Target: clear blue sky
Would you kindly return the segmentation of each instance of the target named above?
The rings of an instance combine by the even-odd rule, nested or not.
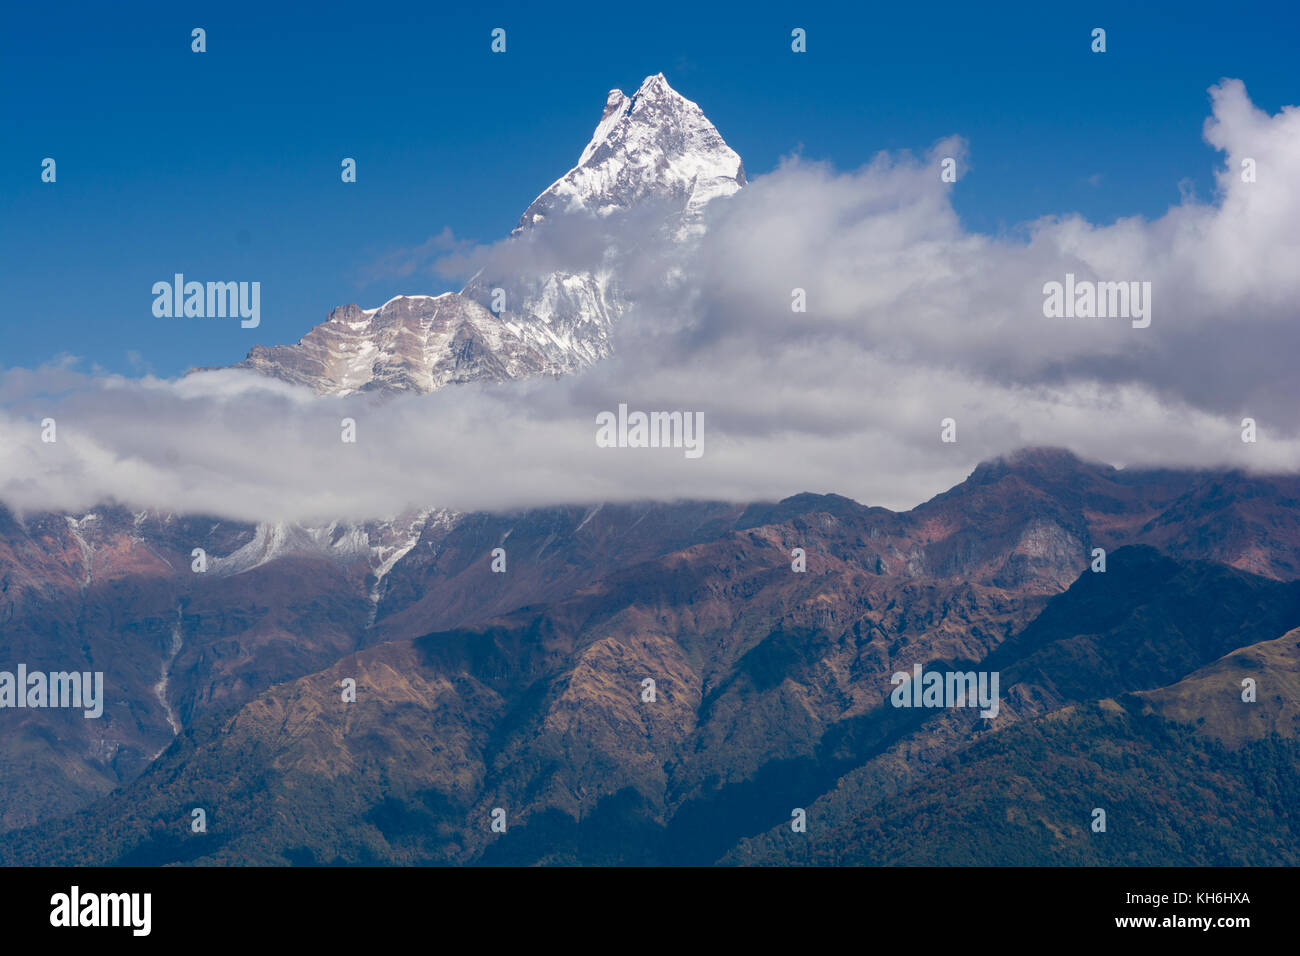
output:
[[[112,371],[174,375],[189,367],[237,362],[253,344],[293,343],[337,304],[377,305],[397,293],[440,292],[460,285],[427,275],[375,278],[368,268],[396,248],[417,246],[448,226],[457,237],[488,243],[504,236],[533,197],[573,164],[593,130],[609,88],[633,89],[648,74],[663,71],[678,90],[702,106],[755,177],[793,151],[851,170],[882,149],[922,149],[954,132],[969,139],[974,170],[958,187],[957,207],[970,228],[999,234],[1042,214],[1078,211],[1099,222],[1130,214],[1157,216],[1177,200],[1180,180],[1209,196],[1216,157],[1201,139],[1209,86],[1224,76],[1241,77],[1256,104],[1271,112],[1300,100],[1295,4],[1127,3],[685,4],[310,4],[281,10],[271,3],[20,4],[7,9],[0,45],[0,280],[0,367],[33,366],[69,352]],[[244,331],[237,322],[154,319],[150,286],[179,271],[194,279],[257,280],[262,284],[262,326]],[[345,155],[359,160],[359,183],[342,185],[338,166]],[[1096,25],[1108,29],[1108,53],[1092,55],[1088,33]],[[790,53],[790,29],[808,30],[808,54]],[[508,53],[490,53],[490,30],[507,29]],[[206,28],[208,53],[190,52],[190,29]],[[40,162],[57,159],[58,183],[40,183]]]

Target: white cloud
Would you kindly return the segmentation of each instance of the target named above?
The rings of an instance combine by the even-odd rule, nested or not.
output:
[[[202,373],[177,381],[94,378],[63,366],[0,375],[0,499],[13,507],[77,511],[111,498],[136,507],[289,520],[390,515],[412,505],[472,509],[635,498],[769,499],[803,491],[833,491],[875,504],[906,508],[954,484],[981,459],[1031,444],[1067,446],[1087,457],[1127,463],[1293,470],[1300,466],[1300,379],[1292,370],[1300,339],[1300,110],[1269,116],[1254,108],[1239,81],[1214,87],[1205,138],[1224,155],[1215,198],[1203,203],[1187,198],[1156,220],[1126,219],[1103,227],[1071,215],[1032,223],[1023,241],[965,232],[938,175],[938,158],[963,155],[960,140],[944,141],[923,158],[882,156],[851,174],[795,160],[710,209],[710,231],[690,254],[641,246],[627,281],[640,303],[618,329],[615,357],[572,379],[451,388],[425,397],[325,399],[245,372]],[[597,449],[594,416],[623,402],[635,409],[682,409],[705,412],[704,457],[688,461],[679,449]],[[1126,319],[1046,319],[1041,287],[1069,271],[1082,279],[1151,281],[1154,306],[1151,328],[1134,329]],[[480,254],[489,263],[539,255],[506,245]],[[1240,419],[1259,420],[1259,444],[1240,443]],[[940,418],[958,420],[958,444],[939,443]],[[338,440],[342,417],[358,420],[357,445]],[[58,444],[40,442],[40,420],[58,420]],[[794,287],[807,290],[808,313],[789,310]],[[1256,160],[1257,182],[1241,182],[1241,159]],[[592,254],[579,237],[567,237],[578,256]]]

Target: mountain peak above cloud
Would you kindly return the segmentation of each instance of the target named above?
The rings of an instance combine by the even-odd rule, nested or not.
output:
[[[640,208],[650,209],[648,221],[637,226],[672,244],[688,243],[703,233],[703,209],[711,200],[736,193],[746,181],[742,162],[695,103],[680,95],[660,72],[646,78],[631,97],[616,89],[609,92],[600,121],[576,165],[531,202],[507,242],[496,246],[507,266],[493,260],[459,292],[436,296],[397,296],[375,310],[343,305],[294,345],[257,346],[237,366],[311,388],[319,394],[345,395],[359,391],[427,393],[449,384],[572,373],[605,357],[611,352],[610,329],[630,303],[621,288],[616,247],[606,242],[599,262],[556,268],[550,226],[563,219],[591,233],[598,245],[606,241],[599,221]],[[517,265],[521,262],[551,262],[547,267]]]
[[[616,89],[609,92],[602,118],[576,166],[549,187],[526,210],[516,231],[538,224],[554,213],[584,210],[600,215],[627,209],[651,195],[680,201],[683,218],[693,224],[705,204],[718,196],[732,194],[746,183],[743,165],[699,107],[672,88],[662,73],[647,77],[631,97]]]

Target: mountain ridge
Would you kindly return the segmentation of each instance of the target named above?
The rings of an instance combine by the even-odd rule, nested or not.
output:
[[[873,596],[828,618],[816,615],[817,596],[837,587],[832,576],[759,573],[759,591],[731,575],[691,573],[689,550],[652,562],[668,575],[647,589],[646,570],[624,575],[627,591],[611,605],[610,585],[588,588],[554,607],[526,610],[474,627],[381,644],[341,659],[327,670],[268,690],[232,714],[197,721],[140,780],[69,820],[0,837],[0,860],[30,863],[76,859],[107,863],[396,863],[715,862],[733,852],[752,862],[800,861],[805,848],[830,861],[862,860],[862,841],[848,838],[908,812],[911,786],[925,805],[946,799],[934,784],[964,767],[962,753],[1060,767],[1067,783],[1084,771],[1059,728],[1087,713],[1088,751],[1104,755],[1108,740],[1126,739],[1158,780],[1172,759],[1186,779],[1198,758],[1159,749],[1192,733],[1153,720],[1114,726],[1120,705],[1093,697],[1184,680],[1236,640],[1218,625],[1241,621],[1240,610],[1285,594],[1272,619],[1241,625],[1245,636],[1267,643],[1300,613],[1300,585],[1125,548],[1114,555],[1118,577],[1131,561],[1150,586],[1128,588],[1129,608],[1118,616],[1102,601],[1109,581],[1084,571],[1076,585],[1048,602],[1057,612],[1009,617],[1050,632],[1011,661],[1010,688],[1027,679],[1059,694],[1063,679],[1085,681],[1056,701],[990,727],[959,711],[904,711],[887,706],[888,674],[911,658],[978,661],[1003,642],[994,637],[981,653],[933,642],[919,591],[908,602],[913,645],[874,658],[882,639],[847,623],[875,606]],[[1030,812],[971,836],[985,858],[1068,862],[1082,851],[1088,809],[1054,788],[1049,805],[1017,804]],[[1128,633],[1132,649],[1163,650],[1161,635],[1131,630],[1150,604],[1180,609],[1209,640],[1194,657],[1116,668],[1094,688],[1075,665],[1079,641],[1102,646],[1110,633]],[[815,798],[884,760],[896,746],[909,746],[916,777],[866,823],[839,824]],[[1252,852],[1266,851],[1267,837],[1250,837],[1251,800],[1239,774],[1259,759],[1293,759],[1300,750],[1269,758],[1258,739],[1214,774],[1227,774],[1219,798],[1248,829],[1236,831]],[[787,850],[789,805],[806,806],[819,838]],[[1134,813],[1150,821],[1154,812],[1130,786],[1110,801],[1115,826]],[[1028,839],[1040,811],[1075,835],[1059,847]],[[187,800],[207,808],[211,830],[201,841],[185,837]],[[512,839],[493,838],[485,821],[491,806],[509,807]],[[974,721],[974,736],[934,736],[925,728],[954,720]],[[638,700],[640,674],[655,673],[662,701],[655,707]],[[1167,863],[1189,858],[1163,839],[1141,859]],[[918,842],[949,863],[961,857],[962,842]],[[344,675],[358,680],[358,705],[339,704],[337,688]],[[891,847],[932,832],[930,818],[907,824]],[[1001,803],[991,771],[980,776],[979,800]],[[1207,581],[1231,582],[1222,606]],[[1004,701],[1017,709],[1038,699],[1036,693]],[[997,852],[989,840],[1019,834]],[[1133,840],[1123,839],[1115,850],[1133,853]],[[950,605],[959,588],[930,606]]]
[[[1168,561],[1198,556],[1266,580],[1295,581],[1300,539],[1288,517],[1295,477],[1117,469],[1059,453],[1027,454],[979,465],[968,480],[905,513],[862,505],[841,496],[805,494],[770,503],[611,504],[477,515],[418,512],[384,525],[294,529],[103,508],[88,516],[12,515],[0,509],[0,619],[13,660],[55,669],[104,667],[112,691],[101,721],[68,720],[62,711],[27,710],[0,755],[7,779],[26,782],[0,794],[0,827],[12,828],[67,813],[138,777],[157,753],[201,723],[247,706],[276,684],[329,673],[375,648],[412,647],[378,672],[390,675],[422,659],[411,642],[425,635],[494,624],[480,655],[501,640],[517,656],[522,640],[544,647],[554,633],[605,634],[582,651],[579,672],[620,713],[609,669],[635,665],[670,677],[661,690],[683,732],[701,721],[740,721],[729,736],[752,751],[798,760],[813,726],[805,715],[826,708],[854,727],[879,705],[879,689],[866,694],[861,675],[934,660],[981,661],[1079,580],[1124,582],[1124,569],[1088,575],[1091,548],[1099,544],[1115,557],[1126,544],[1155,545]],[[793,721],[780,732],[751,739],[741,702],[749,693],[779,694]],[[492,690],[509,713],[549,687],[550,678],[533,689]],[[1249,502],[1256,532],[1242,545],[1235,516]],[[719,671],[690,660],[714,646],[729,662]],[[191,549],[206,548],[213,570],[200,576],[190,570]],[[503,545],[509,553],[508,573],[491,573],[491,551]],[[807,572],[790,573],[793,549],[805,549]],[[742,775],[758,767],[736,759],[724,772]],[[840,674],[810,695],[799,684]]]

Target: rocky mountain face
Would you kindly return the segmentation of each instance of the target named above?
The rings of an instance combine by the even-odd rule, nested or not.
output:
[[[985,463],[954,489],[904,514],[819,494],[748,506],[697,504],[548,509],[514,515],[412,516],[383,557],[348,547],[350,530],[263,529],[135,518],[4,522],[4,610],[33,665],[92,652],[117,694],[98,723],[28,711],[3,756],[25,785],[5,789],[8,826],[81,812],[0,838],[3,862],[550,862],[881,861],[857,836],[868,806],[925,842],[942,834],[953,797],[936,782],[961,780],[1000,822],[966,848],[978,855],[998,833],[1042,862],[1123,858],[1087,845],[1087,807],[1077,810],[1060,722],[1098,736],[1088,748],[1128,747],[1151,780],[1180,779],[1225,738],[1246,748],[1199,783],[1234,817],[1238,842],[1261,850],[1277,833],[1252,838],[1250,813],[1277,814],[1241,790],[1260,760],[1298,767],[1286,745],[1240,725],[1253,718],[1294,737],[1290,631],[1300,624],[1295,566],[1300,544],[1288,517],[1296,479],[1182,472],[1120,471],[1045,448]],[[1002,708],[992,722],[963,709],[909,710],[889,706],[890,675],[915,665],[999,670]],[[1015,772],[1043,799],[1028,814],[988,780],[975,786],[964,761],[984,761],[988,774]],[[1214,683],[1230,660],[1249,661],[1262,689],[1258,719],[1239,714],[1239,682]],[[191,540],[208,541],[217,571],[199,576],[187,569]],[[196,800],[209,811],[210,834],[190,840],[185,815]],[[817,839],[799,843],[788,826],[792,807],[804,808]],[[1128,788],[1124,805],[1152,826],[1160,816]],[[274,547],[298,534],[316,541],[317,556]],[[487,826],[499,806],[511,821],[505,839]],[[1109,551],[1105,574],[1088,571],[1093,547]],[[1173,839],[1161,843],[1165,863],[1183,860]],[[506,549],[507,571],[490,570],[494,547]],[[343,679],[356,680],[356,703],[341,700]],[[792,570],[793,549],[804,548],[807,571]],[[1238,530],[1243,510],[1253,516],[1249,541]],[[1058,828],[1055,843],[1022,828]]]
[[[508,325],[473,300],[452,292],[436,296],[398,296],[376,309],[363,310],[353,304],[334,309],[326,322],[314,328],[296,346],[254,346],[246,359],[233,367],[251,369],[296,384],[309,386],[318,393],[344,395],[362,391],[386,393],[407,392],[427,393],[450,384],[478,381],[499,382],[541,373],[562,371]]]
[[[703,504],[550,509],[514,515],[458,515],[432,510],[381,523],[313,528],[282,524],[247,525],[197,517],[160,516],[108,507],[75,519],[56,515],[15,516],[0,508],[0,624],[7,671],[21,661],[32,671],[104,671],[104,716],[91,720],[63,709],[0,710],[8,730],[0,754],[0,830],[65,813],[138,774],[179,732],[202,715],[238,706],[275,683],[312,673],[364,646],[475,620],[570,591],[604,572],[687,544],[740,511],[735,506]],[[509,576],[489,572],[490,551],[505,542],[510,548]],[[202,549],[207,570],[195,571],[194,549]]]
[[[631,302],[620,278],[620,263],[627,250],[611,224],[636,213],[634,241],[644,255],[646,242],[663,242],[682,254],[704,230],[704,209],[712,200],[731,195],[746,183],[742,164],[698,106],[672,89],[661,73],[647,78],[632,96],[611,90],[598,126],[575,167],[540,194],[528,207],[508,241],[508,271],[498,267],[476,274],[459,294],[399,296],[373,310],[343,305],[295,345],[257,346],[235,367],[251,369],[325,394],[430,392],[448,385],[476,381],[498,382],[543,374],[567,374],[609,355],[611,328]],[[555,230],[576,227],[593,236],[607,230],[589,262],[552,264]]]
[[[725,855],[729,863],[1012,865],[1051,863],[1070,865],[1293,865],[1300,860],[1300,831],[1290,811],[1300,787],[1300,719],[1296,718],[1297,629],[1300,612],[1300,582],[1270,580],[1212,563],[1172,559],[1148,547],[1117,550],[1105,575],[1086,574],[980,666],[1000,670],[1005,701],[1001,725],[987,730],[958,710],[943,712],[918,733],[904,734],[835,781],[808,809],[837,839],[799,843],[775,826],[739,841]],[[1252,704],[1241,700],[1246,676],[1268,689]],[[1105,840],[1091,830],[1094,807],[1107,812]]]

